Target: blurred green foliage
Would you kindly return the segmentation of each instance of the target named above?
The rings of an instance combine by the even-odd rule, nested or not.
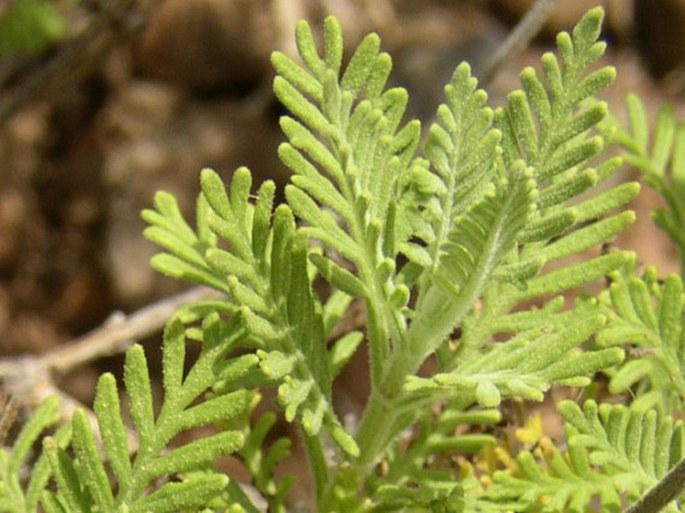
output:
[[[47,50],[56,42],[64,37],[67,31],[67,23],[56,7],[54,2],[50,0],[11,0],[9,6],[5,8],[0,16],[0,58],[19,54],[28,55],[39,55]]]

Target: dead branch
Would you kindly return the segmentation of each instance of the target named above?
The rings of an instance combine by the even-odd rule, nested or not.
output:
[[[536,0],[535,4],[527,11],[525,15],[507,37],[503,44],[499,46],[497,51],[486,64],[480,78],[482,84],[490,83],[506,61],[510,61],[511,57],[524,49],[541,30],[553,8],[556,0]]]
[[[56,349],[40,355],[25,355],[0,359],[0,379],[7,394],[17,398],[24,405],[35,407],[48,395],[58,395],[63,406],[62,414],[67,418],[76,406],[81,407],[76,401],[59,390],[55,384],[57,378],[80,366],[103,357],[123,352],[133,342],[159,331],[170,317],[183,305],[202,300],[217,299],[222,296],[219,292],[203,287],[198,287],[147,306],[129,315],[119,312],[114,314],[100,327],[88,334]]]

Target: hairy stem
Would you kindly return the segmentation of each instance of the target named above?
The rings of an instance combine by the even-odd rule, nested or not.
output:
[[[454,326],[459,324],[470,308],[470,302],[450,300],[440,288],[434,285],[428,291],[423,302],[425,306],[424,315],[418,315],[410,327],[405,340],[406,347],[392,354],[385,368],[382,384],[371,396],[365,409],[356,438],[360,449],[361,456],[359,462],[360,470],[364,475],[375,464],[400,430],[407,426],[397,424],[406,412],[397,407],[405,396],[402,388],[407,377],[414,374],[427,356],[444,340],[448,337]],[[412,416],[406,421],[411,423]]]
[[[359,472],[362,476],[366,476],[382,453],[392,440],[392,435],[389,428],[395,423],[397,413],[394,402],[376,391],[370,397],[360,424],[356,439],[360,449],[360,457],[357,463]]]
[[[300,429],[301,438],[306,451],[309,465],[308,466],[311,472],[315,488],[314,492],[315,510],[320,511],[322,498],[329,481],[329,475],[328,468],[325,457],[324,450],[321,440],[318,436],[311,436],[306,433],[304,429]]]

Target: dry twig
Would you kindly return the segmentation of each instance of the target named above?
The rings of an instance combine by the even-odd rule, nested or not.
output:
[[[17,402],[14,396],[7,397],[4,391],[0,390],[0,448],[6,444],[8,435],[17,415]]]
[[[25,405],[36,406],[48,395],[59,395],[63,414],[67,418],[75,407],[82,407],[74,399],[60,391],[55,384],[57,378],[80,366],[103,357],[123,352],[133,341],[150,335],[160,330],[167,320],[182,306],[193,302],[222,297],[219,292],[202,287],[198,287],[152,304],[127,316],[120,312],[112,315],[102,326],[82,337],[41,355],[29,355],[0,359],[0,378],[7,394],[17,398]]]
[[[660,511],[679,496],[685,489],[685,458],[674,467],[650,490],[634,504],[624,511],[626,513],[655,513]]]
[[[546,21],[554,5],[556,0],[536,0],[535,4],[527,11],[526,15],[522,18],[503,43],[499,46],[497,51],[486,64],[481,75],[481,83],[485,84],[490,83],[505,62],[511,59],[512,56],[524,49],[539,32]]]

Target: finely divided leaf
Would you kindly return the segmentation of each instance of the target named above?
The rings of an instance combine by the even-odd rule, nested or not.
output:
[[[231,329],[241,333],[240,323],[221,322],[217,314],[205,318],[200,335],[203,341],[202,350],[183,380],[185,350],[184,324],[173,318],[165,330],[163,347],[164,397],[159,413],[155,416],[152,404],[152,393],[146,358],[140,345],[131,346],[126,353],[124,377],[135,433],[128,433],[123,423],[116,383],[111,374],[105,374],[99,379],[95,401],[95,411],[104,453],[100,451],[86,415],[78,410],[72,420],[74,457],[62,450],[53,439],[46,439],[45,447],[58,487],[55,497],[58,503],[66,504],[69,511],[145,511],[150,504],[157,504],[161,511],[169,511],[184,504],[204,506],[221,491],[214,486],[207,488],[205,477],[192,474],[191,470],[204,469],[220,456],[237,451],[243,443],[243,433],[227,430],[169,449],[167,443],[186,429],[227,422],[246,413],[250,400],[249,392],[242,390],[206,399],[202,395],[220,378],[213,370],[219,371],[233,340]],[[170,489],[193,491],[193,498],[166,497]],[[137,435],[138,450],[129,454],[128,439],[131,434]],[[173,484],[169,480],[180,473],[188,473],[183,483]],[[216,485],[220,482],[226,485],[226,477],[216,474],[209,480]],[[56,504],[51,497],[43,500],[49,509]],[[109,469],[118,483],[113,487],[110,481]]]

